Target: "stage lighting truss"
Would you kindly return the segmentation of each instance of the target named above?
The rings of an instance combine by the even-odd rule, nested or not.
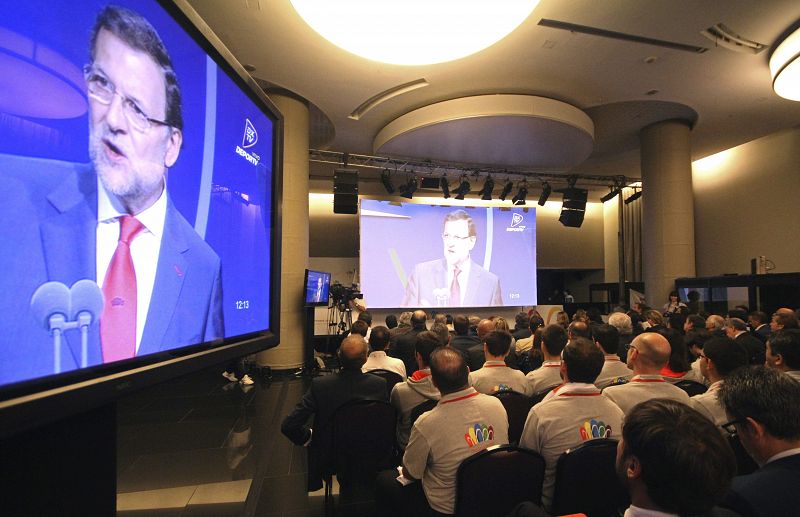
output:
[[[447,180],[446,176],[442,176],[440,179],[440,187],[442,191],[443,196],[444,200],[450,198],[450,193],[448,180]]]
[[[538,201],[538,205],[544,206],[552,191],[551,185],[545,181],[542,185],[542,191]]]
[[[626,205],[631,203],[635,201],[641,197],[642,195],[642,191],[641,189],[637,189],[634,193],[624,200],[624,202]]]
[[[492,194],[494,187],[494,180],[488,175],[481,190],[479,193],[481,195],[481,199],[488,201],[492,200]]]
[[[384,169],[381,174],[381,181],[385,189],[388,194],[393,194],[396,190],[391,180],[391,171],[388,169]]]
[[[500,200],[505,201],[507,197],[510,193],[514,186],[512,181],[508,180],[507,180],[499,196],[498,196]]]
[[[412,199],[413,195],[416,191],[418,187],[418,182],[416,176],[412,175],[409,175],[406,183],[400,189],[400,195],[405,198]]]
[[[464,200],[465,195],[469,193],[471,189],[471,186],[468,180],[466,175],[461,177],[461,181],[459,185],[455,191],[456,194],[455,199],[460,200]]]
[[[518,206],[522,206],[526,204],[526,199],[528,191],[527,186],[527,182],[523,182],[519,184],[518,190],[516,194],[512,199],[512,203]]]

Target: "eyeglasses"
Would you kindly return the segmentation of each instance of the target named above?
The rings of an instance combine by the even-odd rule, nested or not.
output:
[[[443,233],[442,236],[443,240],[447,241],[448,240],[454,240],[460,242],[462,242],[468,239],[470,239],[470,236],[462,236],[454,235],[446,233]]]
[[[747,419],[743,418],[741,419],[733,420],[720,425],[729,435],[735,436],[738,434],[735,425],[745,423]]]
[[[141,132],[145,132],[151,128],[153,124],[167,126],[172,126],[167,122],[148,117],[135,101],[122,95],[116,91],[116,87],[105,74],[96,69],[91,65],[84,66],[84,77],[86,82],[89,95],[98,102],[104,105],[110,105],[113,100],[114,95],[118,95],[122,102],[122,109],[126,119],[134,128]]]
[[[699,352],[698,358],[704,359],[708,359],[707,355],[706,357],[702,352],[700,354]]]
[[[628,351],[632,350],[636,350],[638,354],[639,350],[638,347],[635,346],[631,344],[632,345],[628,345]]]

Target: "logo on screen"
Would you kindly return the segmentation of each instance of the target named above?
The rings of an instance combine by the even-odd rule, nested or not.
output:
[[[246,123],[243,136],[242,147],[246,149],[256,144],[258,140],[258,134],[255,128],[249,119],[246,119]]]
[[[517,213],[513,213],[512,218],[511,225],[507,227],[506,232],[521,232],[525,230],[526,226],[521,224],[524,219],[524,215]]]

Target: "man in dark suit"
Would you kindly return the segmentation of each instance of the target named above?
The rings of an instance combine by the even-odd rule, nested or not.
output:
[[[770,324],[769,326],[770,320],[766,313],[762,311],[754,311],[749,314],[748,319],[752,334],[765,344],[771,333]]]
[[[455,335],[451,337],[450,346],[463,354],[466,360],[468,360],[468,350],[473,347],[481,345],[481,340],[475,335],[470,335],[469,321],[465,315],[458,314],[454,317],[453,324]]]
[[[367,343],[360,335],[351,335],[343,340],[338,352],[341,369],[339,373],[314,378],[309,389],[295,408],[283,421],[281,428],[282,433],[297,445],[309,445],[308,464],[308,490],[313,491],[322,488],[322,477],[331,460],[331,432],[329,425],[334,412],[345,403],[354,400],[387,400],[386,381],[380,377],[364,373],[360,370],[367,360]],[[312,416],[313,421],[310,427],[307,423]]]
[[[415,354],[415,347],[417,335],[426,330],[427,314],[423,310],[418,310],[413,312],[411,319],[411,330],[398,337],[389,353],[390,356],[403,360],[406,370],[407,375],[411,376],[417,369]]]
[[[722,426],[738,435],[743,447],[761,467],[751,474],[734,478],[731,489],[722,504],[744,516],[772,516],[793,514],[800,505],[800,493],[797,489],[800,484],[800,384],[777,370],[760,366],[736,369],[726,378],[719,392],[719,398],[731,421]]]
[[[224,337],[220,259],[177,210],[167,192],[166,174],[178,159],[183,142],[180,92],[170,58],[156,30],[139,14],[121,7],[108,6],[99,13],[90,40],[90,62],[84,69],[89,115],[89,165],[14,157],[2,157],[3,184],[16,179],[25,187],[24,200],[8,199],[27,211],[15,217],[37,238],[14,249],[24,267],[25,282],[17,281],[14,270],[4,272],[14,291],[0,285],[2,294],[13,297],[17,310],[0,320],[0,326],[25,353],[0,349],[1,379],[6,382],[66,371],[216,339]],[[27,306],[38,286],[52,280],[70,286],[79,280],[88,280],[101,285],[105,304],[89,326],[85,349],[78,329],[65,330],[61,350],[54,351],[48,329],[29,314],[19,314],[19,306]]]
[[[457,210],[450,213],[445,217],[442,236],[444,247],[444,258],[417,264],[409,276],[401,307],[468,307],[501,306],[503,301],[498,277],[480,266],[470,258],[470,253],[477,241],[477,232],[473,219],[463,210]]]
[[[725,331],[726,335],[741,345],[745,347],[749,355],[749,364],[756,365],[764,365],[766,348],[764,343],[750,334],[744,321],[738,318],[728,318],[725,323]]]

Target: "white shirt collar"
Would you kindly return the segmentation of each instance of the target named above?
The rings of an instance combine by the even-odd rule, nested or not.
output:
[[[795,455],[800,454],[800,448],[792,448],[794,449],[789,449],[776,454],[769,458],[766,462],[766,464],[787,457]]]
[[[678,514],[671,513],[659,511],[658,510],[646,509],[641,508],[634,505],[632,505],[624,512],[624,517],[678,517]]]
[[[156,238],[160,240],[162,236],[166,216],[167,204],[166,185],[161,195],[155,203],[148,208],[136,215],[136,219]],[[120,217],[127,214],[124,208],[115,195],[108,193],[102,183],[98,175],[97,181],[98,203],[98,223],[105,223],[115,222]]]

